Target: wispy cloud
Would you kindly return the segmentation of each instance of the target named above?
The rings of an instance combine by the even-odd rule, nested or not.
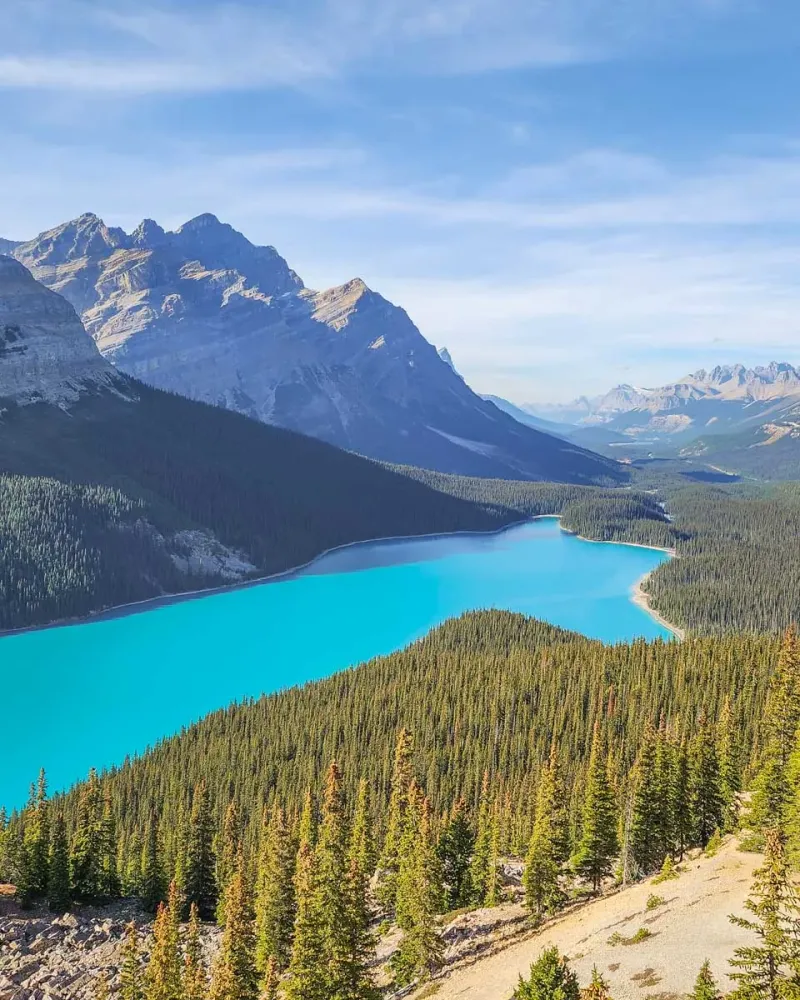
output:
[[[716,5],[704,0],[632,0],[614,9],[600,0],[406,0],[308,0],[302,5],[198,2],[189,6],[168,3],[128,5],[115,0],[100,4],[78,0],[7,0],[4,41],[0,43],[0,87],[120,94],[187,93],[297,85],[387,65],[414,73],[472,73],[520,67],[570,65],[661,44],[671,31],[679,36],[698,20],[701,25],[739,5],[735,0]]]

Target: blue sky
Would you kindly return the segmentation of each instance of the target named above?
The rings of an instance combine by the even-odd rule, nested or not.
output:
[[[407,310],[431,342],[446,346],[473,387],[523,401],[560,399],[603,390],[620,381],[656,385],[718,362],[800,361],[800,23],[795,0],[329,0],[235,3],[95,0],[2,0],[0,7],[1,235],[21,239],[88,210],[129,229],[147,215],[169,227],[211,210],[257,242],[274,244],[312,288],[336,284],[356,275]]]

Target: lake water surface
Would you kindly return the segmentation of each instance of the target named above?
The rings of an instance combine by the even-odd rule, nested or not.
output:
[[[46,767],[51,789],[62,789],[94,767],[113,765],[207,713],[230,702],[326,676],[367,659],[399,649],[447,619],[473,609],[496,608],[525,613],[608,642],[670,634],[630,598],[636,581],[669,557],[659,550],[588,542],[561,531],[556,518],[543,518],[491,535],[463,535],[359,544],[333,552],[296,574],[258,585],[154,607],[112,618],[6,636],[0,640],[0,709],[3,715],[0,748],[0,804],[20,805],[40,766]]]

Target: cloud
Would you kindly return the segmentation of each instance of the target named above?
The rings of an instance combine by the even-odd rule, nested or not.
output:
[[[709,18],[724,19],[739,3],[710,4],[703,0],[628,0],[613,14],[605,0],[387,0],[307,0],[302,4],[197,2],[189,6],[170,2],[132,5],[115,0],[99,4],[81,0],[6,0],[5,37],[0,46],[0,88],[139,95],[263,89],[278,86],[303,86],[315,81],[389,68],[406,73],[462,74],[525,67],[552,67],[596,60],[622,53],[663,46],[664,40],[707,28]]]

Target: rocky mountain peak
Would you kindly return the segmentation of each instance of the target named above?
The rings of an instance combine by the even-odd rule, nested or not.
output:
[[[29,261],[36,266],[56,266],[84,258],[95,259],[104,257],[121,247],[129,246],[129,237],[122,229],[106,226],[102,219],[92,213],[85,213],[79,217],[43,233],[34,240],[19,244],[14,251],[15,255]]]
[[[141,222],[131,234],[130,240],[132,245],[139,247],[150,249],[163,244],[166,239],[166,234],[164,230],[158,223],[151,219],[147,218]]]
[[[0,256],[0,397],[23,405],[36,402],[45,402],[63,405],[76,401],[82,392],[105,388],[122,388],[126,382],[100,354],[71,305],[65,299],[38,283],[24,266],[10,256]]]

